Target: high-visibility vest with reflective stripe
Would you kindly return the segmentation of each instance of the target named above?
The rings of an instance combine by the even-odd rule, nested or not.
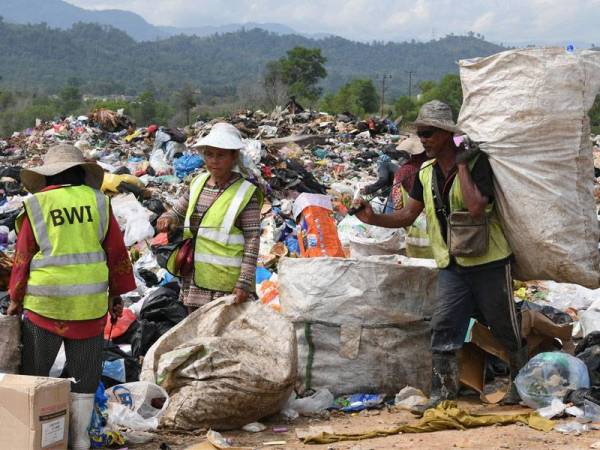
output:
[[[411,226],[408,226],[406,238],[406,253],[408,257],[433,259],[433,252],[431,248],[427,230],[427,220],[424,212],[422,212]],[[405,189],[401,186],[401,190],[403,201],[403,205],[405,208],[409,200],[409,196]]]
[[[101,318],[108,312],[108,271],[105,252],[102,245],[107,232],[109,220],[109,202],[106,196],[99,191],[86,186],[69,186],[44,192],[37,193],[25,200],[24,204],[39,250],[34,256],[30,264],[30,272],[23,307],[45,317],[60,320],[89,320]]]
[[[210,207],[205,214],[198,229],[194,250],[194,282],[196,286],[207,289],[226,292],[232,292],[240,276],[242,259],[244,251],[244,237],[242,231],[235,226],[236,219],[249,202],[257,187],[251,183],[241,178],[225,190]],[[184,239],[191,238],[190,219],[202,190],[210,175],[204,174],[195,178],[190,185],[189,203],[184,226]]]
[[[432,181],[435,174],[433,166],[434,159],[424,163],[419,174],[423,189],[423,193],[427,223],[427,229],[435,260],[439,268],[447,268],[450,262],[450,257],[447,245],[441,234],[441,228],[436,213],[436,209],[432,191]],[[455,257],[457,263],[461,266],[468,267],[480,265],[504,259],[510,256],[512,252],[508,243],[505,238],[499,221],[494,203],[487,205],[485,212],[488,218],[489,228],[489,234],[488,251],[483,255],[475,257]],[[450,212],[466,210],[458,174],[454,179],[449,194]],[[475,158],[469,163],[469,169],[472,169],[477,159]]]

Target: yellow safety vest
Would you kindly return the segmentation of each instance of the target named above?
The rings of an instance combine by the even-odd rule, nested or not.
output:
[[[106,255],[102,245],[108,229],[109,217],[109,202],[106,196],[99,191],[86,186],[69,186],[35,194],[24,201],[25,210],[30,222],[39,250],[34,256],[30,264],[30,271],[24,303],[24,308],[45,317],[58,320],[89,320],[101,318],[108,312],[108,268],[106,262]]]
[[[433,250],[431,249],[429,237],[427,231],[427,222],[425,214],[422,212],[417,218],[413,224],[407,228],[406,243],[406,253],[408,257],[433,259]],[[401,185],[401,190],[403,201],[403,207],[406,207],[409,199],[409,195]]]
[[[446,242],[442,236],[441,229],[436,213],[436,209],[432,191],[432,181],[435,174],[433,165],[436,160],[430,160],[423,164],[419,174],[420,180],[422,184],[428,233],[435,260],[439,268],[446,268],[450,263],[450,255]],[[455,257],[457,263],[461,266],[468,267],[480,265],[507,258],[512,253],[509,245],[504,236],[494,203],[487,205],[485,213],[488,217],[489,229],[489,237],[488,250],[484,255],[475,257]],[[451,212],[466,210],[462,193],[459,177],[456,175],[451,186],[449,196]],[[477,159],[476,157],[469,163],[469,169],[472,169]]]
[[[196,286],[216,291],[231,292],[235,287],[240,275],[245,240],[241,229],[235,226],[236,219],[247,205],[256,191],[256,186],[241,177],[225,190],[206,212],[199,227],[194,246],[194,282]],[[184,224],[184,240],[193,237],[190,227],[190,220],[201,192],[210,174],[204,174],[195,178],[191,183],[190,188],[189,203]]]

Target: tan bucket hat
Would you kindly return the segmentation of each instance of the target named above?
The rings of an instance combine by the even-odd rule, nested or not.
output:
[[[459,129],[453,121],[452,111],[449,105],[438,100],[434,100],[424,104],[420,109],[417,118],[413,125],[417,126],[429,126],[455,133],[460,133]]]
[[[38,192],[46,186],[46,177],[56,175],[73,167],[78,166],[82,166],[85,171],[85,184],[95,189],[100,189],[104,176],[104,171],[98,164],[94,163],[86,162],[81,151],[72,145],[66,144],[61,144],[50,147],[43,158],[43,165],[33,168],[23,169],[21,172],[21,179],[22,183],[27,190],[32,193]]]
[[[404,151],[411,155],[417,155],[426,151],[422,144],[419,138],[415,135],[411,135],[406,139],[401,142],[397,145],[396,149],[400,151]]]

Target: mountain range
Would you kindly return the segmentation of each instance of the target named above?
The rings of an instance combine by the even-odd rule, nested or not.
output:
[[[260,28],[273,33],[282,34],[302,34],[287,26],[276,23],[258,23],[254,22],[242,23],[236,23],[214,26],[210,25],[195,27],[179,27],[157,26],[149,23],[141,16],[132,12],[121,10],[90,10],[81,8],[61,0],[0,0],[0,14],[6,22],[21,24],[34,24],[45,23],[51,27],[66,29],[79,22],[94,23],[111,26],[125,32],[138,41],[152,41],[166,38],[180,34],[201,36],[207,36],[217,33],[235,32],[244,29]],[[305,35],[309,37],[326,37],[326,33],[317,35]]]

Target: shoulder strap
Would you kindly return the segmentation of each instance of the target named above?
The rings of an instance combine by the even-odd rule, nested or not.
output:
[[[448,217],[448,212],[445,207],[443,203],[443,198],[440,192],[438,183],[437,174],[433,165],[432,166],[432,175],[431,180],[433,192],[433,198],[435,205],[435,207],[438,212],[442,212],[445,217]]]

